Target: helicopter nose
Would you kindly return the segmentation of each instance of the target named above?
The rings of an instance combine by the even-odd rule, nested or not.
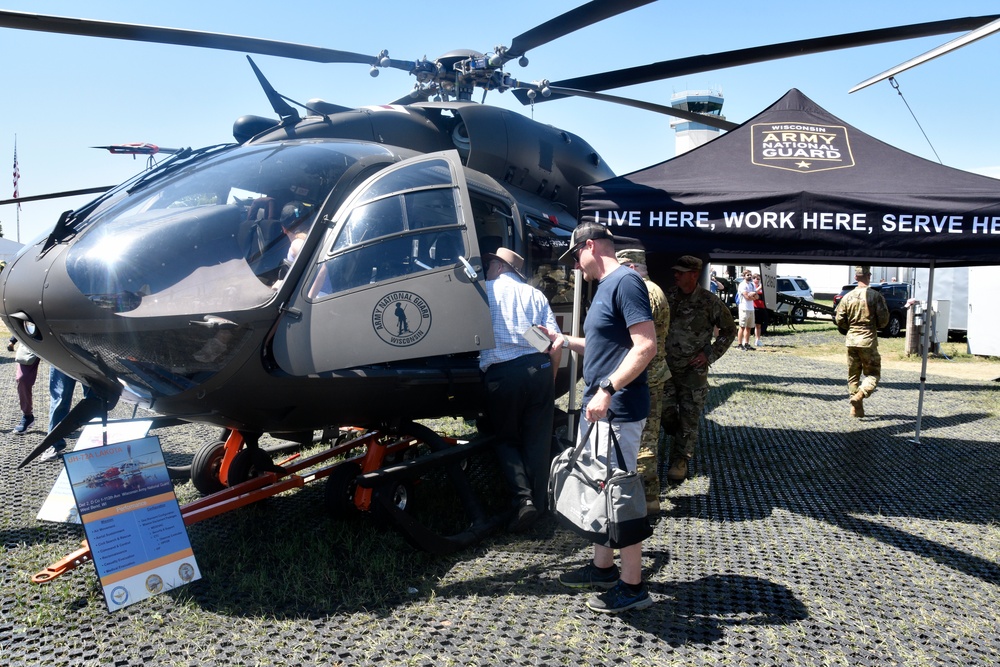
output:
[[[230,226],[206,223],[239,220],[234,206],[206,206],[159,211],[139,220],[93,222],[89,228],[50,247],[40,244],[21,255],[3,275],[4,320],[42,359],[93,388],[99,386],[102,397],[122,397],[131,402],[150,405],[162,398],[201,391],[210,379],[254,352],[257,337],[262,337],[273,319],[274,290],[259,279],[242,256]]]
[[[63,312],[60,302],[71,296],[74,290],[67,292],[64,262],[65,247],[56,245],[43,252],[41,243],[23,251],[3,273],[3,306],[2,317],[11,334],[51,364],[68,374],[79,379],[86,379],[88,386],[104,385],[115,394],[118,388],[106,381],[102,383],[92,369],[83,363],[61,343],[56,332],[64,323],[49,319],[49,306],[53,306],[56,313]]]
[[[44,319],[40,306],[41,300],[41,289],[48,266],[45,262],[31,261],[26,252],[22,252],[6,269],[3,274],[3,319],[11,334],[37,351],[40,346],[42,328],[38,323]]]

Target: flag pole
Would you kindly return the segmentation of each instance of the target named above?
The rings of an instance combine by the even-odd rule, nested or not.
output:
[[[19,196],[19,181],[20,177],[17,156],[17,137],[15,133],[13,172],[13,198],[17,199]],[[16,239],[19,244],[20,242],[20,214],[21,206],[19,201],[16,206]]]

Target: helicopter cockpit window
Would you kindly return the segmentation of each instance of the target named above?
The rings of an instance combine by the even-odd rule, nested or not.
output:
[[[254,146],[238,146],[194,163],[150,183],[93,216],[67,255],[67,271],[79,290],[94,303],[124,315],[166,315],[215,313],[255,308],[274,298],[273,286],[293,258],[291,250],[295,235],[309,230],[321,206],[358,161],[393,157],[385,148],[371,144],[315,140],[304,140]]]
[[[573,298],[574,273],[568,265],[559,261],[559,256],[568,248],[571,232],[534,216],[529,215],[525,217],[530,264],[533,268],[533,274],[529,280],[530,284],[542,291],[552,304],[571,303]]]
[[[396,192],[426,187],[439,187],[451,185],[451,176],[449,166],[444,161],[433,161],[428,163],[423,163],[394,171],[380,179],[364,192],[359,199],[359,202],[369,201]]]
[[[429,161],[398,170],[379,180],[361,196],[338,228],[332,244],[310,280],[309,297],[316,298],[428,270],[454,266],[465,249],[464,233],[459,224],[458,209],[447,166],[437,161]],[[384,193],[381,198],[374,196],[375,192]],[[411,189],[400,194],[398,188]],[[414,186],[425,189],[412,190]]]

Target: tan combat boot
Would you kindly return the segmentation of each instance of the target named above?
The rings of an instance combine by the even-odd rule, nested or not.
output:
[[[657,460],[655,452],[640,446],[637,462],[637,470],[642,478],[644,489],[648,516],[653,517],[659,515],[660,511],[659,497],[660,485],[657,470]]]
[[[688,459],[682,456],[674,460],[671,464],[667,474],[668,480],[673,483],[678,484],[686,480],[688,473]]]
[[[661,508],[658,498],[651,499],[647,498],[646,503],[647,518],[652,523],[658,522],[660,518]]]
[[[863,405],[864,394],[860,391],[850,397],[851,409],[851,416],[857,418],[865,417],[865,413]]]

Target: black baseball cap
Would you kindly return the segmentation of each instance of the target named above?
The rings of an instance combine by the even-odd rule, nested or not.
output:
[[[578,247],[588,240],[599,240],[604,239],[614,241],[615,237],[607,227],[599,223],[591,222],[586,222],[577,226],[573,231],[568,250],[559,257],[559,261],[566,261]]]

